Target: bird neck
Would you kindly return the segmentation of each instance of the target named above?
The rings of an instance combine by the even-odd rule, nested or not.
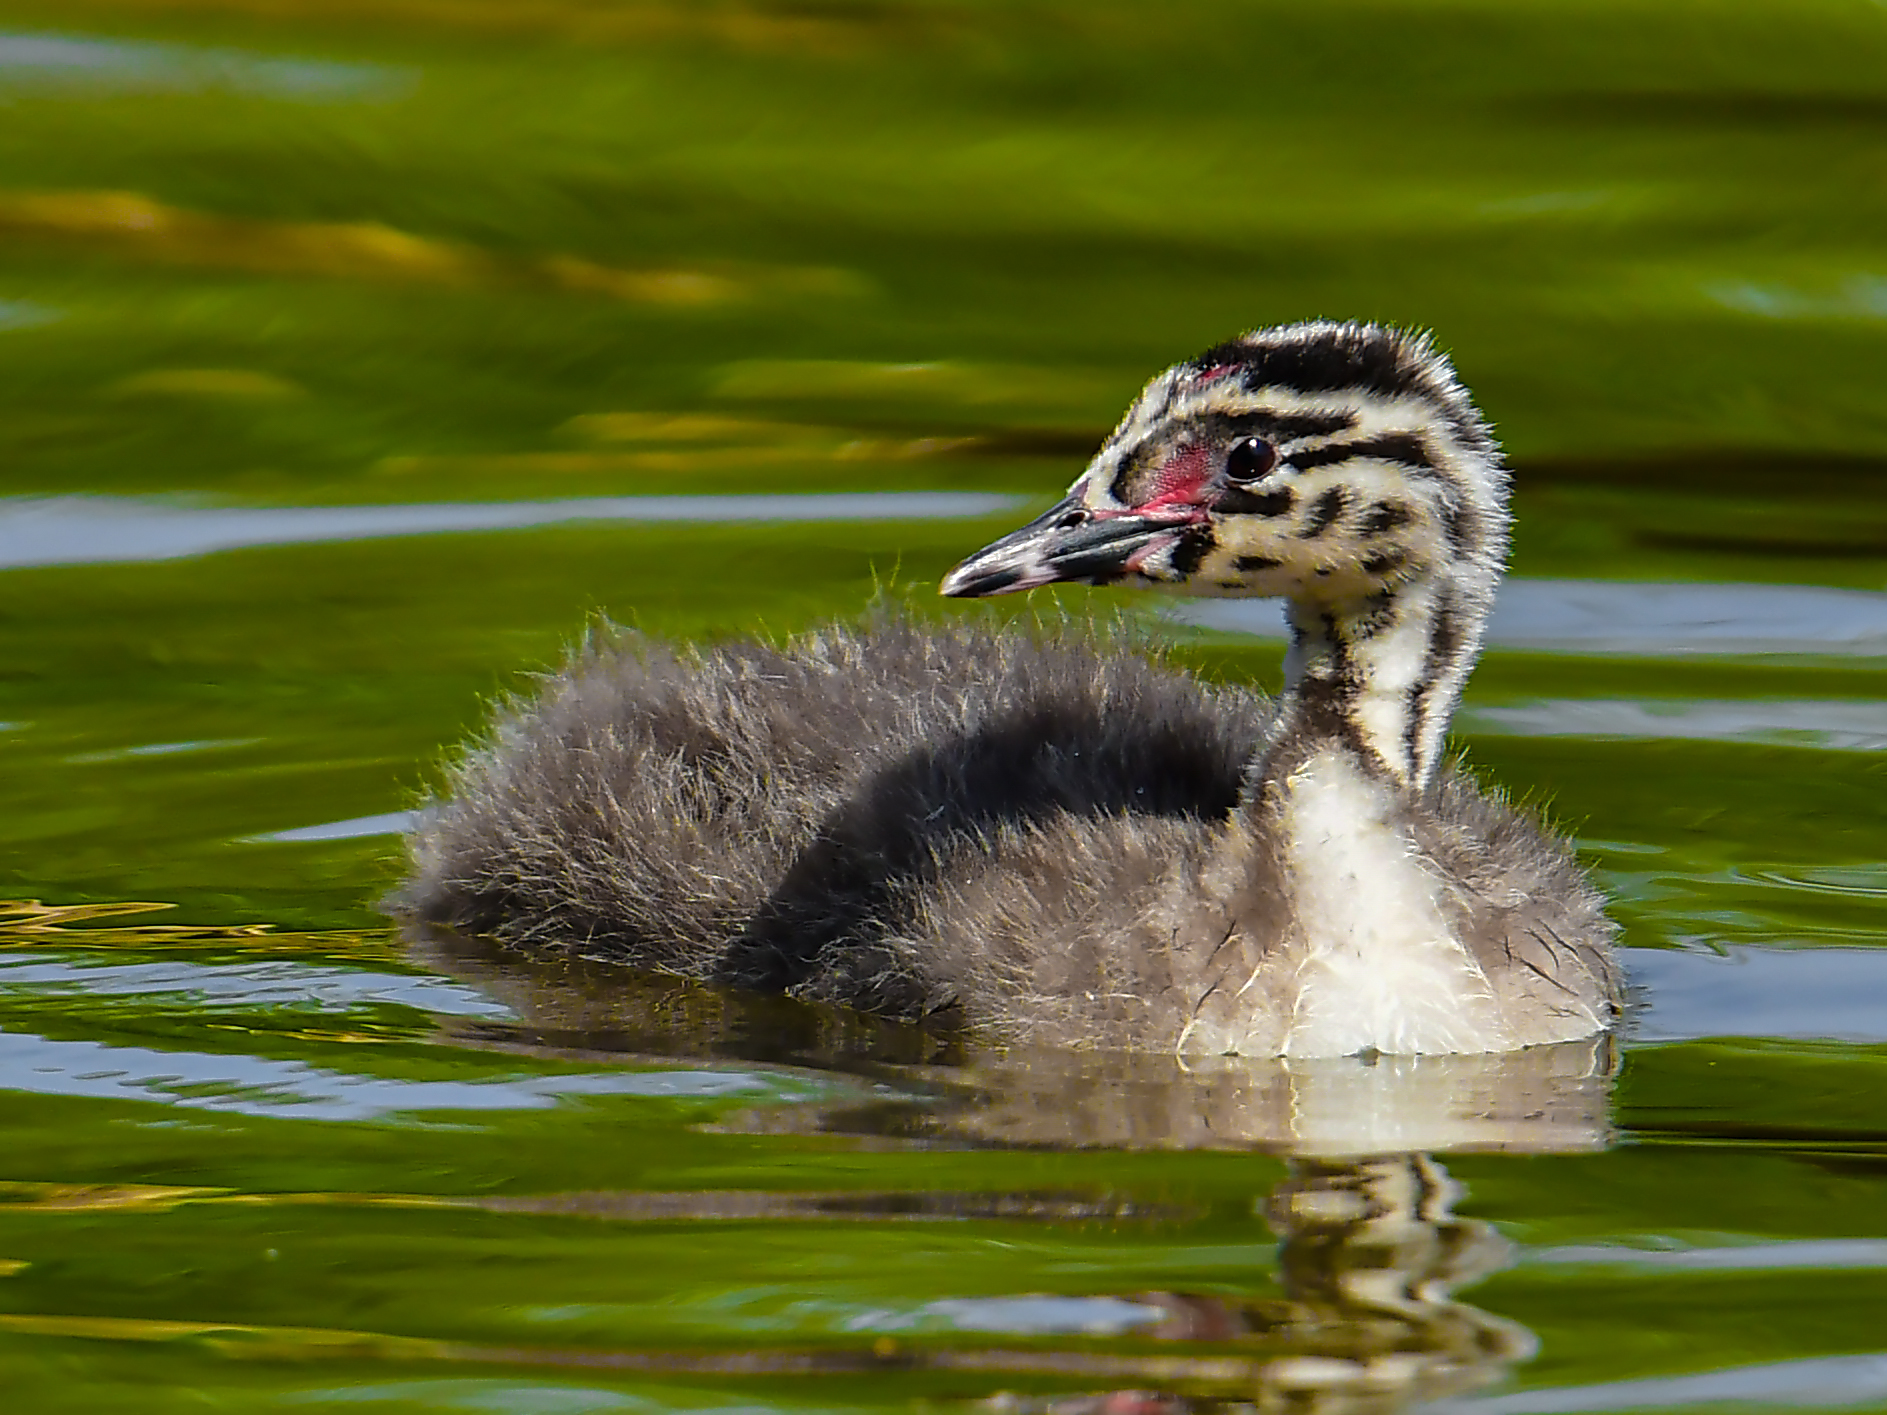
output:
[[[1293,642],[1286,658],[1286,686],[1271,753],[1290,745],[1345,749],[1374,774],[1386,774],[1398,787],[1418,792],[1427,787],[1441,758],[1446,730],[1478,652],[1493,588],[1492,578],[1480,565],[1432,566],[1393,587],[1347,598],[1301,597],[1287,603]]]

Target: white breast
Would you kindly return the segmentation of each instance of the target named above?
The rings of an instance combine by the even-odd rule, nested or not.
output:
[[[1314,757],[1288,778],[1282,823],[1290,893],[1302,936],[1294,950],[1296,997],[1283,1051],[1292,1056],[1338,1056],[1371,1049],[1401,1054],[1498,1051],[1513,1045],[1484,972],[1455,936],[1440,905],[1440,888],[1394,823],[1394,797],[1346,753],[1332,749]]]

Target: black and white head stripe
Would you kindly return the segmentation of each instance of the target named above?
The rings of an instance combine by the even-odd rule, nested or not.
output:
[[[1477,653],[1483,624],[1506,558],[1507,486],[1497,444],[1447,360],[1425,336],[1370,324],[1313,322],[1251,332],[1164,371],[1145,388],[1059,506],[965,561],[945,580],[945,593],[981,596],[1069,580],[1140,585],[1193,596],[1277,596],[1290,600],[1299,642],[1291,659],[1300,707],[1322,692],[1347,723],[1346,732],[1398,776],[1419,786],[1430,778],[1462,682]]]
[[[1320,321],[1252,331],[1170,368],[1148,385],[1073,489],[1082,502],[1102,512],[1139,506],[1163,492],[1191,448],[1229,448],[1245,437],[1264,437],[1275,452],[1275,474],[1237,484],[1216,496],[1211,545],[1190,567],[1173,567],[1166,587],[1197,595],[1281,594],[1305,604],[1305,622],[1331,627],[1311,636],[1347,670],[1337,676],[1370,685],[1346,705],[1356,727],[1388,761],[1417,781],[1427,779],[1439,757],[1445,726],[1473,659],[1506,553],[1506,476],[1495,439],[1448,360],[1426,336],[1373,324]]]
[[[1286,462],[1302,472],[1366,455],[1449,481],[1450,463],[1462,459],[1498,466],[1498,450],[1490,429],[1446,359],[1426,335],[1372,324],[1316,321],[1254,331],[1219,344],[1155,377],[1130,408],[1072,489],[1091,507],[1129,508],[1149,490],[1151,474],[1181,436],[1222,445],[1240,436],[1264,436]],[[1446,498],[1461,505],[1463,524],[1472,495]]]
[[[1458,425],[1457,431],[1491,449],[1492,438],[1445,356],[1438,352],[1426,334],[1355,322],[1316,321],[1255,331],[1213,347],[1185,365],[1200,375],[1220,368],[1237,367],[1239,381],[1248,392],[1275,389],[1311,398],[1321,394],[1354,393],[1381,399],[1421,398]]]

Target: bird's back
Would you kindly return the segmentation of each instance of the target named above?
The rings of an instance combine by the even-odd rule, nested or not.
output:
[[[1026,634],[963,624],[934,628],[885,614],[858,628],[832,627],[779,648],[748,641],[684,650],[629,632],[596,633],[533,700],[515,703],[451,771],[447,791],[413,834],[410,879],[389,902],[397,913],[423,921],[748,986],[830,995],[842,989],[826,974],[837,950],[852,949],[848,1002],[904,1016],[925,1012],[925,983],[907,967],[875,977],[862,937],[908,915],[943,870],[1001,828],[1048,820],[1134,817],[1196,822],[1228,813],[1271,709],[1258,693],[1206,686],[1086,628],[1061,626]]]

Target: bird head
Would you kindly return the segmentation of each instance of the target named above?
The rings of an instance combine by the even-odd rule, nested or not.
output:
[[[1061,501],[1033,522],[968,557],[942,581],[942,594],[978,598],[1060,582],[1120,583],[1207,596],[1276,596],[1334,603],[1380,596],[1444,560],[1476,562],[1496,576],[1505,546],[1505,479],[1491,435],[1445,359],[1423,337],[1375,325],[1319,322],[1259,330],[1214,348],[1155,377]]]

